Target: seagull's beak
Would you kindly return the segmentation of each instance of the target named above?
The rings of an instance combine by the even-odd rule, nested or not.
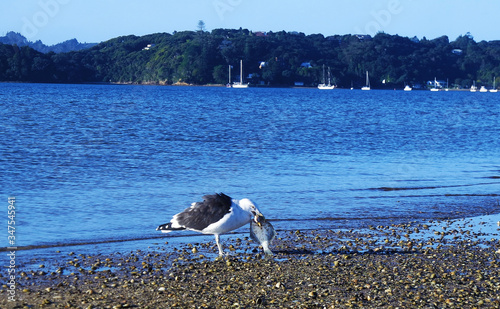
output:
[[[254,219],[253,219],[256,224],[260,227],[262,226],[261,223],[261,222],[265,220],[265,217],[260,213],[255,213]]]

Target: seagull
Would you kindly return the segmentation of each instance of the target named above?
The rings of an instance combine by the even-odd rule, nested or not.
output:
[[[190,207],[175,215],[168,223],[158,226],[156,230],[166,233],[177,230],[189,230],[199,232],[205,234],[214,234],[220,256],[224,255],[220,242],[219,235],[226,233],[241,227],[253,221],[260,226],[260,217],[264,217],[259,210],[254,202],[246,198],[239,200],[233,199],[223,193],[203,196],[203,202],[194,202]]]

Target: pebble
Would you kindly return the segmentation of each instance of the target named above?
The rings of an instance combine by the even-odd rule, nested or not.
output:
[[[458,238],[452,239],[449,229],[434,236],[433,230],[425,232],[431,234],[428,239],[414,229],[427,230],[430,226],[411,224],[372,227],[367,233],[356,231],[294,231],[284,234],[272,244],[276,251],[274,258],[264,258],[252,252],[256,244],[242,241],[234,243],[230,257],[214,258],[217,249],[212,245],[200,244],[185,246],[174,252],[156,251],[121,253],[109,257],[97,254],[74,261],[85,271],[65,276],[62,271],[49,276],[33,276],[26,270],[26,275],[17,278],[22,289],[25,308],[47,308],[70,307],[93,308],[164,308],[168,307],[227,308],[281,307],[286,308],[435,308],[500,308],[500,262],[493,252],[500,254],[497,239],[483,240],[480,235],[455,233]],[[7,307],[5,300],[0,299],[0,308]],[[127,294],[127,303],[119,301]],[[53,269],[48,261],[44,267]],[[483,250],[493,245],[495,250]],[[86,273],[93,267],[94,274]],[[101,270],[104,265],[110,269]]]

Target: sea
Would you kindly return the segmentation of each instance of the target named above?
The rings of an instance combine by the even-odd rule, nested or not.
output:
[[[500,213],[500,95],[493,93],[471,93],[467,91],[432,92],[428,91],[376,90],[369,91],[338,89],[328,91],[309,88],[263,88],[231,89],[220,87],[109,85],[88,85],[1,83],[0,88],[0,168],[1,242],[3,248],[16,247],[22,249],[133,241],[171,237],[156,231],[156,227],[206,195],[222,192],[236,199],[251,198],[278,231],[317,229],[349,229],[419,220],[463,218]],[[248,235],[248,226],[235,232]],[[16,209],[13,217],[8,212],[11,204]]]

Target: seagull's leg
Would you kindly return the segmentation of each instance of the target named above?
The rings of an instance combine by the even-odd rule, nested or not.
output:
[[[220,245],[219,235],[217,234],[215,234],[215,238],[218,248],[220,257],[221,256],[223,256],[224,255],[221,244]]]

